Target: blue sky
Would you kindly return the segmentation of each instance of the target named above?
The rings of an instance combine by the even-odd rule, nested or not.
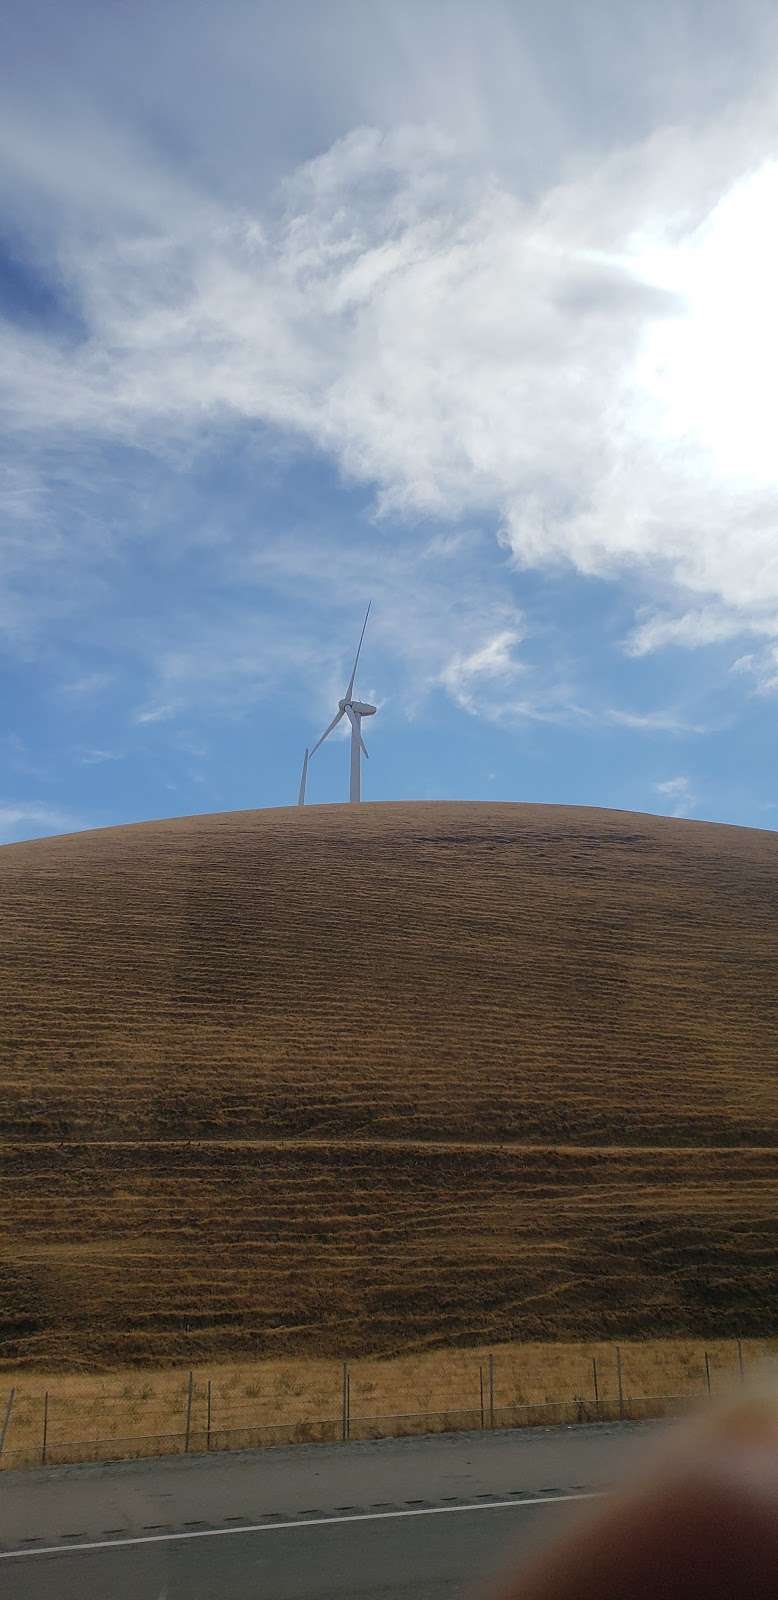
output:
[[[0,126],[0,675],[0,842],[169,815],[293,803],[303,750],[325,727],[345,686],[367,599],[374,603],[357,688],[380,708],[366,728],[365,798],[534,800],[619,807],[772,828],[778,823],[778,774],[773,733],[778,692],[778,459],[773,441],[778,358],[778,32],[770,6],[678,3],[659,26],[655,4],[472,3],[438,0],[272,4],[85,4],[10,6]],[[345,798],[347,743],[333,735],[310,767],[311,802]]]

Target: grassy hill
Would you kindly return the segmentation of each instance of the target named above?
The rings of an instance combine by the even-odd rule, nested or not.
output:
[[[0,850],[0,1119],[3,1240],[0,1285],[0,1361],[122,1363],[285,1351],[360,1355],[480,1339],[657,1333],[770,1334],[778,1321],[774,1266],[778,1228],[778,836],[772,833],[584,808],[433,803],[315,807],[188,818],[7,846]]]

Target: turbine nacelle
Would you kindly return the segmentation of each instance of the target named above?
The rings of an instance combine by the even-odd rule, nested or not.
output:
[[[349,699],[343,698],[338,703],[339,711],[341,715],[348,712],[350,710],[360,716],[365,716],[375,714],[377,710],[375,706]]]

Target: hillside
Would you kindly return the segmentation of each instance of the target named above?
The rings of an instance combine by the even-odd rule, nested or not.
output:
[[[8,846],[0,850],[0,992],[0,1124],[4,1234],[0,1308],[0,1359],[120,1362],[287,1349],[358,1354],[475,1338],[659,1332],[768,1334],[776,1327],[775,1255],[778,1208],[778,836],[770,833],[583,808],[433,803],[318,807],[178,819]]]

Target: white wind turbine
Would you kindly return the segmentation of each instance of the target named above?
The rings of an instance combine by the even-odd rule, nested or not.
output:
[[[376,713],[377,707],[352,699],[358,662],[371,606],[369,602],[363,625],[353,669],[345,695],[338,703],[338,711],[318,741],[310,750],[306,749],[301,777],[298,800],[300,806],[304,805],[308,765],[310,758],[334,729],[344,716],[348,716],[351,726],[350,787],[349,799],[352,804],[361,801],[361,754],[368,755],[361,732],[362,718]]]

